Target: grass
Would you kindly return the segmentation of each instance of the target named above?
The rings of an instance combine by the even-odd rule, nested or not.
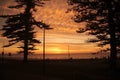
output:
[[[120,80],[119,76],[120,72],[120,64],[118,61],[118,69],[115,71],[111,71],[109,67],[108,61],[105,59],[81,59],[79,60],[46,60],[45,70],[45,74],[43,71],[43,65],[42,61],[38,60],[32,60],[27,63],[23,63],[22,61],[16,60],[5,60],[5,61],[0,63],[1,69],[0,71],[2,75],[1,74],[1,79],[4,80]]]

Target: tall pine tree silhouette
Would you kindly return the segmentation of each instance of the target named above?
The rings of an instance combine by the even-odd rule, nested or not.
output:
[[[119,51],[120,45],[120,31],[119,27],[120,19],[120,8],[119,10],[120,5],[120,1],[118,0],[68,0],[68,3],[73,6],[72,9],[72,10],[76,12],[76,13],[73,19],[74,19],[74,21],[78,23],[81,22],[86,22],[87,24],[85,28],[78,28],[80,29],[76,31],[79,33],[87,32],[91,35],[93,35],[97,37],[93,39],[88,40],[90,41],[88,42],[93,42],[98,43],[98,46],[104,46],[108,44],[110,45],[110,61],[111,67],[113,70],[116,66],[117,54],[118,49]]]
[[[35,6],[40,6],[41,8],[44,4],[44,0],[16,0],[14,1],[18,4],[17,5],[11,6],[8,7],[12,9],[14,8],[15,9],[22,9],[20,8],[24,9],[24,11],[20,13],[13,15],[1,15],[2,18],[6,18],[6,24],[2,26],[4,27],[1,29],[5,32],[2,34],[3,36],[8,38],[9,40],[9,44],[3,47],[8,47],[13,45],[19,42],[21,42],[24,44],[21,46],[17,48],[21,48],[24,50],[22,51],[24,54],[24,62],[27,62],[28,58],[28,54],[34,50],[35,50],[35,43],[40,43],[40,41],[39,41],[35,38],[35,34],[36,32],[34,30],[35,26],[37,26],[41,28],[45,26],[45,25],[47,26],[46,24],[41,21],[34,20],[36,19],[33,16],[33,12],[35,12],[36,11]]]

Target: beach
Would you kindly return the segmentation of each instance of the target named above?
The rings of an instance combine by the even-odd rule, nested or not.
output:
[[[25,63],[21,60],[5,59],[5,60],[0,62],[1,70],[1,80],[120,80],[119,73],[120,75],[120,60],[118,60],[117,69],[115,71],[111,71],[110,66],[109,68],[109,63],[107,59],[77,59],[71,60],[73,59],[69,59],[51,60],[46,60],[45,63],[44,67],[43,65],[43,61],[41,60],[30,60],[26,63]]]

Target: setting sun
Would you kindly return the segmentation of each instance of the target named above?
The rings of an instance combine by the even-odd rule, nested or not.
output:
[[[51,51],[56,54],[60,54],[63,53],[63,50],[57,47],[53,47],[55,48],[50,48],[50,52]]]

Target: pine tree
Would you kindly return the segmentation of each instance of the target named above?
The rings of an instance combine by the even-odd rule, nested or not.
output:
[[[3,36],[8,38],[9,40],[9,44],[3,47],[8,47],[13,45],[19,42],[22,42],[23,44],[23,45],[18,47],[18,48],[22,48],[24,50],[22,51],[24,54],[24,61],[27,62],[28,57],[28,53],[31,53],[31,51],[36,50],[35,47],[35,43],[40,43],[40,41],[35,38],[35,34],[36,32],[34,30],[35,26],[37,26],[41,28],[45,26],[46,28],[46,26],[48,27],[50,26],[40,21],[36,21],[34,17],[33,16],[33,12],[35,12],[36,11],[35,6],[40,6],[40,7],[44,5],[44,0],[16,0],[14,1],[18,4],[14,6],[9,6],[9,8],[14,9],[12,8],[16,9],[20,9],[23,8],[24,10],[23,12],[13,15],[1,15],[2,18],[6,18],[6,22],[5,23],[7,24],[3,25],[2,31],[3,29],[4,33],[2,34]]]
[[[79,33],[83,32],[87,32],[91,35],[97,36],[96,37],[96,38],[88,40],[90,41],[88,42],[94,42],[98,44],[98,46],[104,46],[108,44],[110,45],[110,59],[111,67],[114,68],[116,64],[117,54],[117,52],[120,47],[120,31],[119,27],[120,19],[120,9],[119,11],[120,4],[119,0],[68,0],[68,3],[73,6],[72,9],[72,10],[76,12],[75,16],[74,17],[74,21],[79,23],[80,22],[86,22],[87,24],[85,29],[81,28],[78,30],[76,31]]]

